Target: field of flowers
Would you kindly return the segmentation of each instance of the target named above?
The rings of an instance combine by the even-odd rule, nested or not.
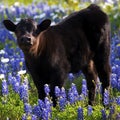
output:
[[[45,91],[46,95],[45,101],[41,101],[41,100],[37,98],[37,92],[32,80],[30,76],[28,75],[24,61],[24,56],[21,50],[16,45],[16,40],[15,35],[5,29],[2,22],[5,19],[10,19],[15,22],[18,22],[21,18],[30,17],[34,18],[39,24],[43,19],[48,18],[53,21],[52,24],[59,22],[60,20],[71,12],[76,9],[81,9],[87,6],[90,3],[74,3],[74,6],[69,5],[65,6],[60,4],[56,5],[51,5],[42,2],[37,4],[33,3],[26,6],[22,4],[16,3],[11,6],[3,5],[5,4],[0,4],[0,120],[40,120],[38,119],[47,120],[93,120],[91,119],[100,120],[120,120],[120,3],[106,2],[100,4],[105,12],[107,12],[110,18],[111,24],[111,63],[112,69],[111,80],[111,84],[110,93],[106,90],[104,94],[104,102],[105,106],[102,105],[101,100],[101,84],[102,83],[98,82],[96,93],[96,98],[94,106],[87,105],[87,99],[88,101],[87,93],[86,80],[84,79],[84,75],[80,72],[74,76],[71,72],[68,76],[66,86],[61,89],[59,89],[56,85],[55,92],[58,99],[58,105],[53,109],[51,99],[48,92],[50,92],[49,87],[46,83],[45,87]]]

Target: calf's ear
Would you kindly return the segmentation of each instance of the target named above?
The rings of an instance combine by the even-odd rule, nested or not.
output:
[[[37,26],[39,31],[43,31],[47,29],[50,25],[51,24],[51,20],[50,19],[46,19],[44,20]]]
[[[12,21],[8,20],[4,20],[3,23],[6,28],[10,31],[15,32],[16,26]]]

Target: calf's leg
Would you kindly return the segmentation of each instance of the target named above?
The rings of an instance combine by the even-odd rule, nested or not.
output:
[[[95,95],[95,91],[97,78],[97,74],[95,68],[94,63],[91,59],[88,64],[84,66],[82,70],[85,76],[87,81],[88,95],[88,100],[89,98],[88,103],[89,105],[93,105],[94,103]]]
[[[96,55],[94,60],[96,67],[97,71],[100,81],[102,84],[102,102],[104,98],[104,93],[105,89],[108,89],[110,85],[110,76],[111,70],[109,56],[110,52],[110,48],[108,44],[101,44],[101,46],[100,46],[98,51]]]

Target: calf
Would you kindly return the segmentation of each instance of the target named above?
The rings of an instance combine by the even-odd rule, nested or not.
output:
[[[39,25],[32,19],[22,19],[18,24],[14,24],[11,20],[4,20],[3,22],[6,28],[11,31],[15,33],[19,47],[21,48],[25,56],[25,60],[27,68],[30,73],[37,88],[39,97],[40,99],[44,100],[45,95],[44,88],[44,84],[49,84],[51,89],[50,95],[52,96],[54,107],[56,104],[56,98],[54,92],[55,85],[61,88],[64,84],[64,80],[66,79],[69,72],[75,73],[81,70],[84,74],[86,78],[87,82],[89,100],[89,104],[92,105],[94,101],[95,95],[95,89],[96,85],[97,77],[98,76],[102,84],[102,95],[104,92],[104,90],[108,88],[110,83],[110,73],[111,71],[109,59],[110,55],[110,27],[108,17],[97,5],[93,4],[84,9],[80,11],[72,13],[72,14],[64,19],[59,23],[53,26],[50,26],[51,22],[49,19],[44,19]]]

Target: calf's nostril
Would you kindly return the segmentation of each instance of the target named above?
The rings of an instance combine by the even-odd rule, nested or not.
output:
[[[19,40],[23,43],[25,42],[25,38],[24,37]]]
[[[27,37],[23,37],[20,39],[21,43],[26,44],[30,44],[31,42],[31,38]]]
[[[28,40],[30,43],[31,39],[32,38],[27,38],[27,42]]]

